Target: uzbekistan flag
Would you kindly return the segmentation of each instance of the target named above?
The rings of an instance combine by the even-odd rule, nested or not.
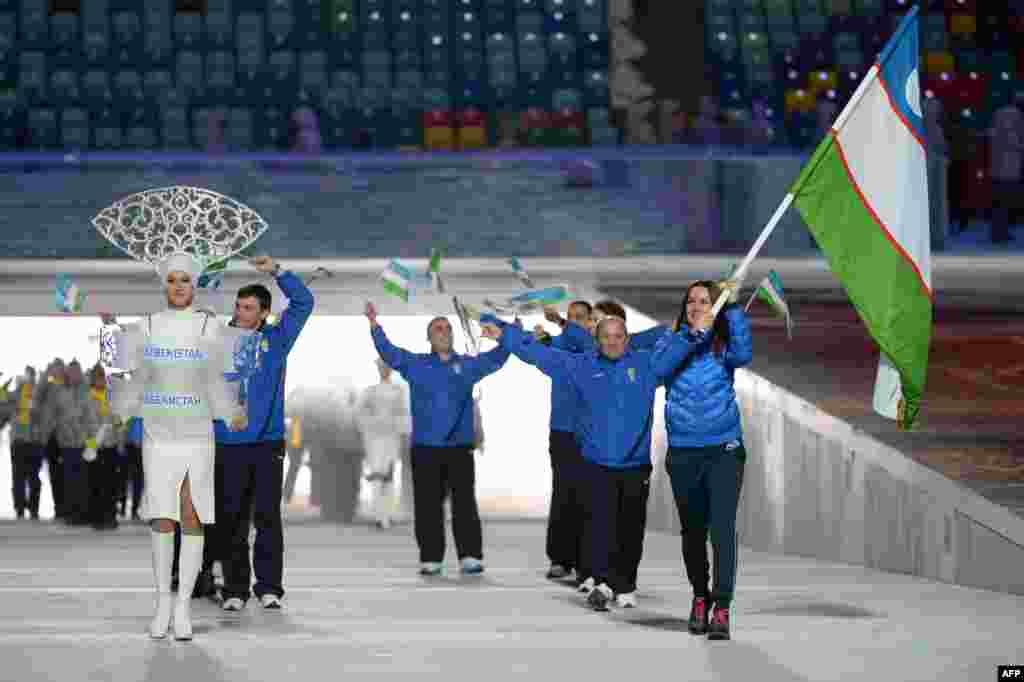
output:
[[[385,291],[390,294],[396,296],[406,302],[408,302],[411,283],[415,281],[416,277],[415,273],[405,266],[393,258],[381,275]]]
[[[745,306],[745,310],[749,310],[750,306],[755,298],[768,304],[786,323],[788,338],[792,339],[792,322],[790,310],[785,298],[781,280],[776,272],[772,270],[760,283],[758,287]]]
[[[57,278],[55,290],[55,302],[58,310],[67,313],[80,313],[85,299],[85,294],[69,276],[60,274]]]
[[[900,392],[897,414],[901,428],[911,428],[919,411],[926,377],[932,320],[932,295],[927,173],[919,79],[918,12],[916,6],[909,11],[825,139],[821,143],[792,188],[794,202],[883,355],[883,368],[887,362],[898,376]]]

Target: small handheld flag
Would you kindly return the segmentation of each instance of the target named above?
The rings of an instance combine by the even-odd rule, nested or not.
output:
[[[55,302],[58,310],[67,313],[79,313],[82,309],[86,295],[70,277],[62,274],[57,277],[55,292]]]
[[[769,305],[786,323],[788,338],[792,339],[792,321],[790,309],[785,299],[784,291],[780,278],[773,269],[760,283],[758,287],[745,306],[745,311],[749,309],[755,298]]]
[[[445,293],[445,288],[440,273],[440,268],[441,254],[440,250],[432,247],[431,251],[428,275],[431,280],[434,292],[440,294]]]
[[[393,258],[381,275],[384,288],[386,292],[408,302],[411,284],[416,278],[416,274],[411,270]]]
[[[517,257],[512,257],[507,260],[511,266],[514,273],[525,288],[534,290],[535,286],[532,280],[522,267]]]

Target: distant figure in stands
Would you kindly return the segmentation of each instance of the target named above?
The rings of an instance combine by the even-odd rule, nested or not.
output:
[[[837,104],[834,100],[824,97],[820,97],[816,104],[816,130],[814,144],[816,144],[825,138],[829,133],[838,115],[839,110]]]
[[[1019,194],[1022,189],[1021,182],[1024,171],[1024,114],[1020,108],[1021,98],[1019,95],[1016,101],[997,110],[993,115],[990,132],[991,144],[992,212],[991,225],[991,236],[993,243],[999,244],[1011,242],[1010,225],[1015,214],[1020,205]]]
[[[720,108],[717,100],[714,96],[705,95],[700,98],[699,112],[691,127],[688,141],[692,143],[712,145],[720,145],[723,141],[723,129]]]
[[[322,140],[316,113],[308,107],[301,107],[293,112],[291,119],[291,151],[306,154],[317,154],[322,152]]]
[[[376,524],[383,529],[389,528],[398,502],[397,486],[403,435],[411,432],[411,418],[409,412],[409,398],[402,386],[391,381],[392,369],[379,358],[376,363],[381,382],[364,389],[355,412],[365,450],[364,477],[370,489],[371,497],[371,513]]]

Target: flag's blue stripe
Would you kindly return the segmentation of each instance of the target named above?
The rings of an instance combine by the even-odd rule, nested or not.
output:
[[[917,112],[922,112],[919,61],[919,40],[917,7],[915,6],[904,18],[899,28],[879,57],[880,77],[884,84],[896,109],[911,128],[918,139],[924,142],[925,136],[923,117]],[[912,105],[908,97],[913,96],[917,101]]]

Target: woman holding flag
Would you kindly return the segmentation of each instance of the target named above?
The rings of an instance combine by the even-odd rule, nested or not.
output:
[[[752,355],[751,325],[742,307],[728,304],[717,317],[711,310],[722,289],[728,290],[733,304],[740,286],[734,280],[717,284],[703,279],[688,286],[673,332],[662,337],[670,355],[683,359],[666,382],[666,425],[669,442],[666,464],[682,528],[683,558],[694,596],[688,625],[691,634],[707,634],[710,639],[729,639],[729,610],[734,590],[737,551],[736,517],[746,455],[734,387],[734,370],[750,363]],[[709,565],[706,548],[709,531],[714,552],[714,592],[709,591]],[[676,349],[685,349],[685,353],[672,352]]]

